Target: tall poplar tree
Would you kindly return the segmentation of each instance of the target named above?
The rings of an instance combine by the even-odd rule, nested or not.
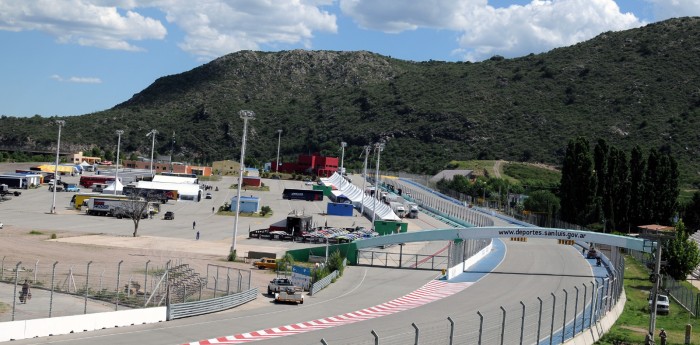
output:
[[[593,172],[593,163],[588,142],[584,137],[578,137],[577,139],[569,141],[562,169],[562,174],[560,191],[561,207],[561,218],[565,221],[582,225],[588,224],[594,209],[595,185],[595,176]]]
[[[630,164],[629,209],[628,215],[631,226],[642,225],[644,222],[642,213],[644,208],[644,178],[646,167],[646,162],[643,156],[643,152],[639,146],[635,146],[631,151]]]

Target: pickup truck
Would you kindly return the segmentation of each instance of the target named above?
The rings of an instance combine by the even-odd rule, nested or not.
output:
[[[277,267],[276,259],[270,258],[261,258],[260,260],[253,263],[253,266],[257,267],[259,269],[264,269],[268,268],[272,269],[276,269]]]
[[[303,295],[301,291],[298,291],[293,288],[287,288],[275,294],[275,303],[290,303],[303,304]]]
[[[286,278],[273,278],[268,285],[267,291],[269,296],[275,293],[280,292],[284,290],[291,289],[295,291],[302,291],[301,287],[294,286],[290,279]]]

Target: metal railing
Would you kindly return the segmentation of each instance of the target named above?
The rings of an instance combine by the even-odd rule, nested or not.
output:
[[[330,337],[320,340],[322,344],[333,345],[350,344],[354,345],[369,344],[395,345],[410,344],[561,344],[586,331],[597,323],[612,307],[621,296],[614,294],[613,286],[616,282],[609,278],[600,278],[540,296],[533,300],[515,302],[492,310],[474,310],[421,322],[415,322],[399,328],[385,329],[374,329],[366,334],[343,338]]]
[[[81,264],[44,263],[37,260],[18,260],[5,256],[0,261],[0,283],[14,285],[11,299],[15,302],[25,280],[29,283],[35,296],[43,289],[42,295],[47,294],[48,302],[41,307],[46,308],[45,313],[15,313],[17,307],[13,302],[11,315],[0,315],[0,321],[9,321],[101,312],[109,310],[103,306],[113,304],[113,310],[128,308],[140,308],[165,305],[166,301],[172,304],[206,300],[251,290],[251,271],[213,265],[207,266],[207,274],[202,276],[187,264],[181,262],[149,260],[145,262],[132,261],[102,262],[91,261]],[[78,296],[84,300],[83,307],[73,302],[71,308],[61,307],[61,311],[55,307],[58,303],[57,299],[64,295]],[[32,303],[35,307],[38,301]]]

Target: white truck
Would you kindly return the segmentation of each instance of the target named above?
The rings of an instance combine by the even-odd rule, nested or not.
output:
[[[389,205],[394,213],[401,218],[404,218],[406,215],[405,209],[403,204],[398,202],[393,202],[393,201],[389,203]]]
[[[87,200],[87,215],[112,216],[119,218],[132,218],[129,214],[132,210],[142,210],[141,218],[147,218],[150,212],[155,211],[152,205],[150,204],[144,207],[137,204],[146,203],[146,200],[134,200],[112,199],[95,197]]]
[[[391,203],[396,202],[398,202],[398,195],[389,193],[388,193],[383,197],[385,203],[391,205]]]
[[[413,202],[405,202],[404,204],[404,208],[406,212],[406,213],[405,217],[414,219],[418,218],[419,208],[417,204]]]
[[[267,291],[269,295],[290,289],[296,291],[301,291],[301,287],[295,286],[289,278],[273,278],[268,285]]]

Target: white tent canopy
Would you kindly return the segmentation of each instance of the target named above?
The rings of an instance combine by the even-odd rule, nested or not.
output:
[[[117,194],[122,194],[123,188],[123,184],[118,180],[116,180],[109,183],[107,187],[103,189],[103,194],[113,194],[116,187]]]
[[[200,201],[202,196],[200,187],[198,184],[176,183],[155,182],[145,181],[139,181],[135,184],[137,188],[151,189],[162,190],[177,190],[179,200]]]
[[[379,200],[374,199],[370,196],[365,194],[361,189],[346,180],[336,172],[333,175],[327,178],[322,178],[321,182],[327,185],[335,186],[337,189],[331,192],[336,196],[342,195],[351,200],[355,207],[360,207],[360,203],[364,205],[364,212],[371,217],[374,212],[374,208],[376,207],[376,218],[383,220],[390,220],[399,221],[400,219],[393,211],[390,207]]]

